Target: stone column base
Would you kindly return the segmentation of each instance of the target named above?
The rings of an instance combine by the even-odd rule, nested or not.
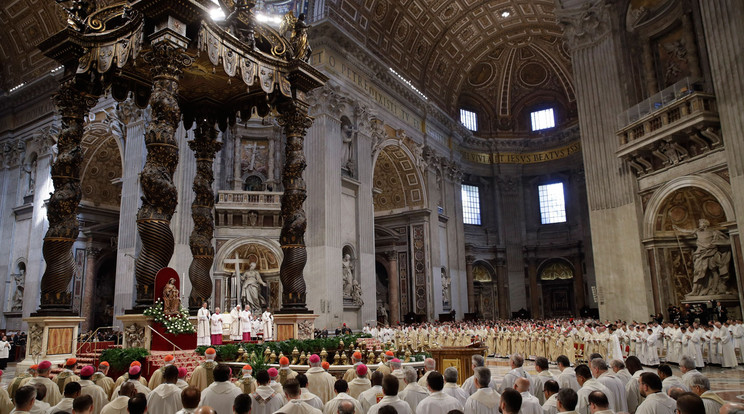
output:
[[[17,372],[25,372],[27,368],[43,360],[49,360],[53,365],[63,363],[69,358],[76,356],[78,341],[79,325],[85,318],[73,316],[37,316],[22,319],[28,324],[28,335],[26,347],[26,358],[18,364],[16,368]]]
[[[309,339],[314,339],[314,321],[320,315],[303,313],[297,314],[286,314],[276,313],[274,316],[275,341],[282,341],[292,339],[298,339],[302,340]]]
[[[153,318],[140,314],[126,314],[115,317],[122,322],[123,328],[123,348],[144,348],[150,351],[151,347],[152,334],[150,327],[152,324]]]

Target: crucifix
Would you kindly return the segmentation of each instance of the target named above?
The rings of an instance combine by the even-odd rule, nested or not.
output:
[[[240,281],[238,272],[242,272],[242,268],[246,267],[250,264],[250,260],[247,258],[241,258],[237,250],[234,253],[234,258],[225,259],[223,264],[232,264],[235,270],[228,276],[230,279],[229,283],[226,283],[225,304],[224,308],[228,311],[238,304],[239,298],[239,285]]]

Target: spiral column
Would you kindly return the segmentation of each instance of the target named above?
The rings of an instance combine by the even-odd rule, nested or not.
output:
[[[215,122],[214,118],[201,116],[198,120],[194,134],[194,140],[188,142],[189,146],[195,154],[197,171],[194,178],[193,187],[195,197],[191,207],[194,226],[189,242],[193,258],[189,270],[189,276],[192,288],[189,300],[189,311],[195,315],[202,303],[210,299],[212,292],[212,283],[210,275],[210,271],[214,258],[214,249],[212,242],[214,227],[213,211],[214,207],[214,196],[212,185],[214,181],[213,164],[215,155],[221,148],[221,143],[216,141],[217,133],[214,126]]]
[[[192,58],[184,53],[183,49],[168,42],[153,44],[152,50],[145,55],[145,61],[150,64],[153,81],[149,104],[151,111],[151,120],[146,129],[145,140],[147,151],[146,161],[140,176],[140,182],[142,190],[142,204],[137,215],[137,227],[142,243],[142,247],[135,261],[135,273],[137,292],[135,308],[141,309],[153,304],[154,281],[157,272],[168,265],[174,250],[174,238],[169,224],[177,204],[177,189],[173,181],[173,176],[178,160],[178,146],[174,137],[181,115],[178,99],[179,82],[183,68],[192,64]]]
[[[82,196],[80,173],[83,159],[81,144],[84,128],[84,116],[96,102],[97,98],[79,91],[73,85],[63,85],[54,97],[54,101],[61,116],[61,128],[57,143],[58,155],[51,167],[51,176],[54,186],[54,191],[50,198],[47,208],[49,227],[43,240],[43,254],[46,266],[41,282],[41,312],[71,312],[71,294],[67,288],[72,277],[75,265],[71,248],[77,238],[78,230],[77,208]]]
[[[307,107],[296,101],[280,107],[280,114],[278,121],[283,128],[286,135],[285,163],[283,167],[282,180],[284,188],[284,193],[281,199],[281,212],[283,220],[283,224],[280,236],[280,244],[284,256],[280,269],[280,279],[283,288],[281,313],[305,313],[309,312],[306,306],[306,285],[304,279],[303,272],[307,259],[307,253],[304,238],[307,223],[303,203],[306,198],[306,185],[302,175],[306,165],[303,147],[305,133],[312,124],[312,118],[307,115]]]

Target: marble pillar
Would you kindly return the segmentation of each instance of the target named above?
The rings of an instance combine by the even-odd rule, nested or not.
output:
[[[599,304],[600,319],[646,320],[652,309],[650,278],[642,246],[640,233],[641,221],[640,207],[636,201],[636,179],[632,172],[615,154],[619,144],[617,134],[617,115],[630,107],[625,90],[630,81],[624,67],[621,38],[624,30],[621,19],[625,14],[617,3],[601,0],[584,7],[568,9],[557,8],[556,13],[570,48],[576,90],[582,151],[584,161],[597,289],[615,297],[623,297],[624,301],[610,301]]]
[[[400,281],[398,273],[398,262],[397,251],[389,251],[384,253],[389,264],[388,294],[389,308],[389,319],[388,323],[392,325],[397,321],[401,321],[400,308]]]
[[[121,315],[133,306],[135,285],[134,280],[134,260],[140,241],[136,228],[136,214],[141,202],[140,195],[139,178],[144,162],[145,147],[144,138],[145,125],[149,117],[149,110],[143,110],[135,105],[131,98],[117,105],[117,114],[122,126],[123,142],[124,140],[122,188],[117,246],[115,292],[114,299],[115,316]],[[114,317],[114,325],[121,329],[121,322]]]
[[[465,257],[466,263],[467,299],[467,304],[468,308],[467,312],[473,312],[475,308],[474,285],[473,264],[475,260],[475,257],[470,255]]]

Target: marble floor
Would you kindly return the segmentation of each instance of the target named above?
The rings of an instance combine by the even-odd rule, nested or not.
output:
[[[744,365],[740,365],[736,368],[705,367],[701,372],[709,378],[713,392],[720,395],[725,401],[744,403]],[[486,364],[490,369],[493,376],[493,380],[499,383],[503,377],[510,369],[508,359],[500,358],[488,358]],[[526,371],[531,374],[536,374],[533,361],[525,361],[525,367]],[[551,365],[550,371],[555,375],[559,374],[560,372],[555,365]],[[681,376],[681,373],[676,365],[672,364],[674,375]],[[644,367],[645,371],[656,372],[654,368]]]

